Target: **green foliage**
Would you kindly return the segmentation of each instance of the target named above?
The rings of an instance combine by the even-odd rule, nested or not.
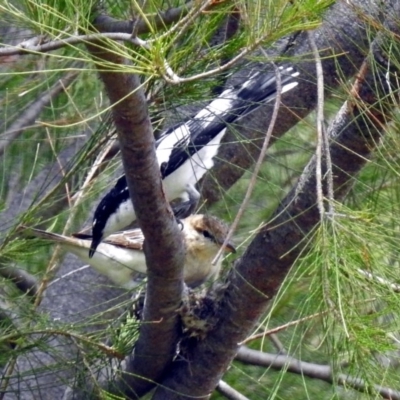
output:
[[[117,332],[114,332],[114,336],[111,336],[111,342],[113,343],[113,347],[120,353],[126,356],[130,354],[138,337],[140,324],[135,317],[127,316],[126,320],[123,323]]]
[[[56,0],[40,1],[28,0],[21,2],[16,2],[4,1],[2,7],[4,12],[15,21],[20,22],[22,26],[28,27],[39,34],[55,37],[66,34],[74,34],[81,30],[86,30],[89,24],[89,18],[92,12],[95,2],[91,1],[67,0]]]
[[[309,247],[295,265],[268,312],[254,333],[263,332],[298,320],[296,325],[282,329],[278,336],[288,354],[302,360],[322,364],[333,365],[336,375],[342,373],[363,378],[370,388],[370,394],[357,394],[350,388],[333,387],[308,377],[301,378],[291,373],[258,368],[237,363],[224,378],[238,390],[251,398],[275,398],[367,399],[374,395],[374,384],[395,388],[398,384],[398,333],[400,328],[397,316],[400,305],[398,226],[399,204],[399,159],[398,122],[396,118],[392,128],[386,135],[374,157],[358,176],[345,204],[334,203],[335,214],[327,216],[319,228],[308,236]],[[312,141],[313,132],[309,129],[313,122],[311,117],[272,147],[241,224],[236,238],[246,244],[259,221],[266,220],[278,202],[289,190],[312,152],[309,146]],[[225,203],[215,206],[216,214],[234,215],[248,185],[249,172],[224,198]],[[254,341],[249,345],[255,349],[273,353],[277,352],[266,337]],[[336,103],[329,102],[326,111],[332,112]],[[216,393],[213,398],[223,398]]]
[[[345,205],[334,203],[335,215],[327,217],[309,238],[309,252],[302,255],[256,332],[267,330],[307,316],[311,318],[283,330],[279,335],[288,353],[300,359],[334,366],[336,374],[343,372],[362,377],[369,383],[396,387],[398,368],[383,368],[380,356],[397,359],[398,310],[400,305],[398,268],[399,262],[398,237],[400,149],[397,120],[374,158],[358,177]],[[91,136],[63,169],[64,178],[53,186],[54,176],[50,170],[38,185],[31,206],[8,225],[45,223],[59,232],[71,221],[70,231],[81,227],[95,198],[103,192],[118,167],[117,163],[109,163],[94,182],[85,188],[81,202],[52,209],[68,195],[69,200],[80,191],[99,151],[104,148],[107,130],[97,129],[98,124],[105,124],[108,106],[96,76],[94,63],[83,44],[73,44],[44,55],[18,56],[0,69],[1,117],[5,132],[27,107],[71,71],[78,71],[77,78],[49,103],[32,125],[6,147],[0,166],[2,204],[13,191],[21,191],[42,172],[44,167],[56,161],[79,136]],[[164,115],[173,113],[182,119],[178,107],[213,98],[212,90],[220,83],[220,65],[243,53],[226,72],[230,73],[248,61],[243,57],[262,43],[266,48],[283,36],[301,30],[313,29],[320,24],[324,10],[332,4],[332,0],[266,1],[235,2],[244,17],[242,28],[227,42],[213,46],[212,40],[233,5],[227,1],[197,15],[190,24],[180,23],[159,29],[150,18],[157,12],[182,5],[181,1],[147,1],[142,9],[137,2],[128,3],[120,1],[105,2],[104,8],[115,18],[124,19],[140,16],[148,20],[148,32],[139,36],[148,42],[148,47],[110,42],[114,51],[132,61],[132,65],[114,68],[141,74],[150,100],[150,110],[161,126]],[[55,361],[53,370],[64,368],[63,360],[52,346],[52,339],[61,336],[73,337],[82,347],[86,362],[107,365],[109,356],[100,343],[111,336],[116,353],[128,354],[137,337],[137,322],[129,317],[121,326],[101,311],[73,324],[55,323],[50,317],[35,310],[24,296],[7,291],[5,297],[18,303],[13,311],[20,317],[21,326],[14,327],[10,318],[0,322],[0,366],[17,354],[23,354],[35,348],[51,353]],[[241,251],[245,248],[259,225],[265,221],[292,186],[314,150],[314,122],[311,116],[271,148],[236,236]],[[31,31],[22,33],[27,37],[32,33],[45,35],[48,40],[65,40],[75,35],[88,33],[93,16],[93,1],[50,1],[3,2],[0,7],[2,21]],[[283,371],[275,371],[235,363],[225,378],[250,398],[355,398],[354,392]],[[15,238],[13,229],[3,229],[2,262],[15,262],[41,277],[45,275],[53,250],[40,245],[37,240]],[[212,210],[229,221],[237,214],[252,173],[248,171]],[[178,86],[164,81],[166,62],[180,78],[189,80]],[[269,340],[261,339],[251,343],[252,348],[275,352]],[[7,347],[10,340],[17,344],[17,353]],[[328,104],[331,113],[336,112],[338,102]],[[195,79],[199,75],[213,70],[215,74]],[[87,334],[88,328],[102,326],[93,333]],[[17,184],[12,183],[13,172],[17,174]],[[244,141],[238,131],[237,140]]]

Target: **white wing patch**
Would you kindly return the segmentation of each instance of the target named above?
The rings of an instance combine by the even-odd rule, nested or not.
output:
[[[175,171],[163,180],[167,198],[170,200],[177,198],[181,198],[188,201],[186,190],[187,187],[193,187],[203,176],[206,172],[214,166],[213,158],[217,155],[220,143],[227,129],[225,128],[205,146],[203,147],[191,157],[187,160]]]
[[[298,85],[298,82],[293,82],[288,84],[287,84],[282,87],[282,92],[281,92],[282,94],[290,90]]]
[[[228,89],[221,93],[221,95],[198,113],[193,119],[201,121],[204,129],[217,118],[220,118],[228,114],[228,112],[232,110],[232,106],[234,102],[237,98],[236,94],[230,89]]]
[[[164,162],[168,162],[172,151],[176,144],[181,141],[182,145],[186,145],[190,138],[190,132],[189,128],[186,123],[179,126],[172,132],[168,135],[161,139],[157,148],[157,159],[160,166]]]

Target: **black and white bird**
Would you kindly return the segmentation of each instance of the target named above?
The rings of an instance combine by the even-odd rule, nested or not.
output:
[[[258,108],[261,104],[274,100],[277,93],[276,73],[256,72],[242,84],[226,90],[207,106],[186,122],[174,126],[166,130],[156,142],[156,152],[166,197],[169,202],[177,198],[194,203],[193,212],[200,196],[195,185],[214,164],[213,159],[217,154],[221,140],[225,133],[228,125]],[[113,188],[100,202],[94,214],[92,229],[93,240],[89,252],[89,257],[93,256],[97,247],[103,239],[112,233],[119,231],[129,225],[136,219],[125,176],[121,176]],[[300,74],[291,67],[280,67],[281,93],[285,93],[295,87],[298,83],[295,78]]]
[[[106,276],[114,283],[127,289],[134,288],[137,284],[134,279],[137,272],[146,274],[147,268],[143,249],[144,237],[142,232],[139,228],[110,235],[100,243],[93,257],[89,258],[88,253],[92,239],[91,235],[75,234],[70,237],[49,232],[38,229],[21,226],[17,230],[25,235],[31,235],[59,244],[66,250],[76,255],[84,262],[90,265],[100,273]],[[186,251],[184,270],[184,281],[191,288],[197,287],[209,279],[218,276],[222,262],[222,256],[213,266],[212,262],[223,244],[228,232],[228,226],[216,217],[198,214],[190,216],[180,221],[182,225],[182,230]],[[228,252],[236,252],[235,248],[232,243],[228,243],[224,250]]]

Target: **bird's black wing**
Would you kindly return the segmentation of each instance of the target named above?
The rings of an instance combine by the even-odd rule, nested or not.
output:
[[[93,239],[90,251],[89,256],[93,255],[94,252],[99,243],[101,242],[103,234],[103,230],[105,226],[110,215],[112,215],[119,208],[121,204],[129,199],[129,192],[126,180],[125,175],[122,175],[118,180],[116,184],[112,190],[103,198],[97,207],[94,214],[93,221],[92,233]]]
[[[209,113],[203,113],[202,118],[194,117],[183,124],[177,125],[167,131],[161,136],[160,141],[182,125],[186,125],[186,129],[190,136],[189,141],[185,138],[180,140],[175,144],[173,149],[167,162],[163,162],[160,168],[162,179],[170,175],[196,153],[198,152],[230,124],[258,108],[261,104],[274,99],[277,91],[276,82],[276,76],[275,72],[266,73],[257,72],[244,83],[224,92],[215,100],[208,105]],[[220,113],[211,111],[213,103],[224,99],[224,96],[230,96],[225,100],[230,101],[229,108]],[[293,75],[294,70],[290,67],[281,71],[281,86],[294,82]]]

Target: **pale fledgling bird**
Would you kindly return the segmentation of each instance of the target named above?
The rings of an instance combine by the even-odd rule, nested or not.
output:
[[[193,206],[186,215],[193,213],[200,196],[195,186],[207,171],[213,167],[214,163],[213,159],[217,155],[221,141],[229,125],[258,108],[262,104],[274,101],[277,95],[277,74],[280,74],[281,88],[281,94],[291,90],[299,84],[295,78],[300,74],[292,66],[279,67],[278,71],[267,72],[259,71],[253,74],[244,82],[226,90],[189,120],[171,127],[162,133],[156,144],[156,153],[164,188],[165,195],[168,201],[176,199],[189,200]],[[100,202],[95,211],[93,219],[92,230],[93,239],[89,251],[89,256],[92,257],[99,243],[110,234],[124,229],[134,221],[136,217],[130,197],[125,176],[121,176],[117,181],[115,185]]]
[[[100,243],[93,257],[89,257],[88,251],[91,245],[92,236],[81,234],[70,237],[32,228],[21,226],[18,230],[26,235],[31,235],[60,244],[66,250],[76,255],[84,262],[90,265],[100,273],[108,277],[112,282],[127,289],[131,289],[138,284],[132,279],[136,272],[145,274],[147,270],[143,249],[144,237],[141,229],[134,229],[113,234],[109,236]],[[198,214],[190,216],[180,221],[186,249],[186,256],[184,268],[184,282],[193,289],[213,277],[217,277],[222,263],[222,257],[212,266],[212,262],[227,236],[228,226],[216,217]],[[236,252],[233,244],[229,243],[224,249],[228,252]]]

